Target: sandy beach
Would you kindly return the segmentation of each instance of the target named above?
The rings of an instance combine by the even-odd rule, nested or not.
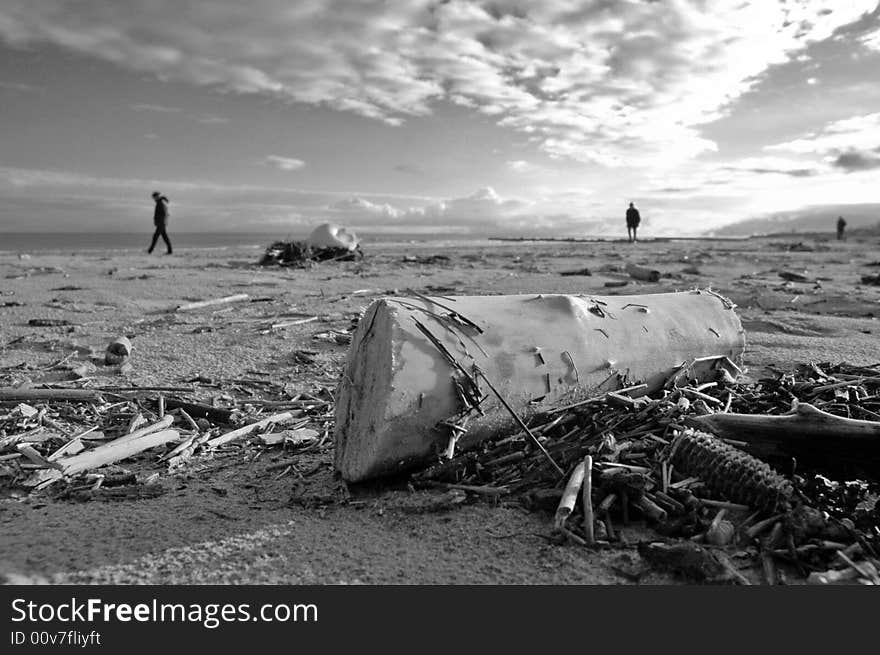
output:
[[[880,360],[880,287],[860,283],[861,276],[880,272],[880,237],[852,235],[847,241],[791,235],[743,240],[644,241],[635,245],[619,242],[485,242],[442,247],[432,243],[365,245],[363,261],[321,263],[307,269],[257,266],[260,249],[176,250],[172,257],[132,251],[0,253],[0,386],[53,383],[92,387],[164,387],[190,390],[174,395],[221,405],[258,395],[268,384],[289,393],[333,394],[348,347],[344,338],[363,309],[376,297],[417,292],[450,296],[531,293],[637,294],[709,287],[735,301],[748,337],[745,359],[748,377],[810,361],[870,365]],[[162,493],[153,498],[82,502],[54,499],[47,493],[26,494],[0,481],[0,573],[8,582],[197,584],[332,583],[628,583],[616,571],[620,563],[638,557],[631,549],[590,550],[553,544],[547,537],[551,520],[545,513],[527,511],[515,501],[473,501],[446,512],[420,512],[418,502],[439,492],[413,492],[395,483],[349,490],[334,477],[332,443],[297,457],[298,477],[274,466],[291,458],[281,448],[245,443],[215,456],[198,456],[174,473],[147,454],[118,465],[141,476],[158,472]],[[132,370],[115,375],[87,363],[101,359],[108,342],[122,334],[133,342]],[[249,301],[188,312],[173,312],[179,304],[246,293]],[[659,283],[636,282],[623,271],[630,261],[661,270]],[[61,319],[69,325],[36,327],[32,319]],[[785,280],[779,272],[803,274],[804,281]],[[318,318],[275,330],[271,324]],[[658,573],[642,582],[673,582]],[[586,268],[591,275],[560,275]],[[638,525],[628,538],[639,540]]]

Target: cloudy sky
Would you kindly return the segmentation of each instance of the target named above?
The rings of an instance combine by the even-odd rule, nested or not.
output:
[[[877,0],[541,0],[2,0],[0,15],[0,228],[13,231],[152,230],[149,192],[159,189],[171,199],[173,229],[301,232],[326,219],[369,230],[591,235],[620,231],[627,202],[640,206],[648,232],[690,234],[761,214],[814,205],[878,202],[880,165],[880,8]]]

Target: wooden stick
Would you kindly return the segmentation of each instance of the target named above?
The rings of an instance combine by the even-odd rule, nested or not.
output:
[[[16,450],[37,466],[44,468],[52,468],[56,466],[53,463],[45,458],[37,451],[33,447],[26,443],[20,443],[15,446]]]
[[[269,328],[273,330],[294,326],[296,326],[316,321],[320,318],[317,316],[312,316],[307,318],[291,321],[273,324]]]
[[[88,451],[73,456],[58,459],[54,464],[61,468],[64,475],[72,475],[122,460],[149,449],[166,444],[179,438],[178,430],[169,429],[151,433],[134,439],[121,438]]]
[[[249,294],[236,294],[220,298],[183,304],[178,306],[175,311],[186,311],[216,305],[243,301],[249,299]]]
[[[594,526],[594,517],[591,493],[592,493],[592,456],[586,455],[583,462],[584,474],[582,496],[582,500],[584,515],[584,527],[587,545],[592,547],[595,543]]]
[[[234,410],[212,407],[213,406],[197,403],[192,403],[171,398],[167,398],[165,403],[168,410],[179,409],[184,410],[192,417],[205,418],[213,422],[228,423],[231,421]]]
[[[760,457],[775,456],[797,457],[799,461],[809,460],[827,465],[845,460],[858,465],[868,471],[880,472],[880,422],[851,419],[836,416],[818,409],[807,403],[800,403],[791,413],[777,416],[719,413],[696,417],[689,417],[685,422],[699,429],[707,430],[723,438],[740,440],[748,443],[750,452]]]
[[[201,432],[200,428],[186,410],[180,407],[177,411],[197,434]]]
[[[714,552],[715,558],[721,565],[727,573],[743,585],[751,585],[751,583],[735,566],[725,552],[718,550]]]
[[[234,441],[270,424],[271,423],[283,423],[295,417],[291,412],[282,412],[271,416],[246,426],[242,427],[219,436],[206,442],[206,447],[213,448]]]
[[[758,522],[746,530],[746,536],[750,539],[754,538],[766,529],[782,518],[783,514],[778,514]]]
[[[160,393],[158,396],[158,415],[161,420],[165,415],[165,396]]]
[[[521,429],[526,432],[535,444],[541,451],[561,476],[565,475],[564,471],[555,461],[543,445],[525,423],[500,394],[485,374],[480,368],[475,366],[476,373],[477,371],[501,403],[516,421]]]
[[[776,585],[777,581],[776,569],[771,554],[767,552],[762,552],[761,555],[762,566],[765,583],[769,585]]]
[[[444,488],[451,489],[456,489],[466,491],[477,494],[493,496],[499,496],[509,494],[509,489],[504,487],[482,486],[466,485],[450,483],[440,483]]]
[[[585,477],[585,462],[581,462],[575,468],[570,476],[555,514],[554,524],[557,529],[563,527],[567,518],[573,511],[577,498]]]
[[[643,512],[647,518],[659,522],[665,521],[667,516],[667,512],[658,506],[645,496],[641,496],[637,500],[630,501]]]
[[[145,426],[118,438],[106,445],[119,444],[138,439],[151,433],[166,429],[172,425],[174,417],[170,415],[166,415],[158,421],[152,424]]]
[[[747,505],[739,504],[725,501],[721,501],[699,498],[695,497],[695,500],[706,506],[718,508],[733,511],[748,511],[752,508]]]
[[[99,402],[103,399],[99,391],[88,389],[26,389],[0,388],[0,401],[64,401],[87,402]]]

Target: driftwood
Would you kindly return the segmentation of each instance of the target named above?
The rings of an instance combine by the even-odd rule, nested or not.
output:
[[[135,430],[118,438],[106,445],[117,445],[138,439],[144,436],[170,427],[174,420],[171,415],[166,415],[158,421],[154,423]]]
[[[186,311],[211,306],[248,300],[250,296],[247,294],[237,294],[229,296],[202,301],[194,302],[178,306],[175,311]]]
[[[659,282],[661,277],[660,271],[633,264],[627,264],[626,271],[629,275],[635,279],[650,282]]]
[[[576,466],[569,478],[555,515],[555,527],[558,529],[564,527],[566,520],[572,513],[582,486],[585,474],[585,463],[583,462]]]
[[[745,442],[749,451],[760,457],[784,456],[797,458],[799,462],[814,462],[826,467],[841,463],[853,465],[874,473],[880,472],[880,422],[851,419],[836,416],[818,409],[809,403],[801,403],[788,414],[776,416],[720,413],[688,418],[686,422],[696,427],[712,432],[722,438]]]
[[[72,475],[122,460],[149,449],[177,440],[180,436],[177,430],[169,429],[155,432],[133,439],[125,437],[70,457],[61,458],[55,461],[54,465],[65,475]]]
[[[102,398],[100,391],[88,389],[27,389],[1,388],[0,393],[0,402],[5,401],[64,401],[87,402],[100,402]]]
[[[167,410],[171,410],[178,409],[183,410],[193,418],[205,418],[213,422],[225,423],[227,424],[232,422],[232,417],[236,410],[218,408],[203,404],[186,402],[172,398],[165,398],[165,406]]]
[[[582,296],[553,294],[435,298],[387,298],[374,301],[357,325],[336,402],[335,465],[347,482],[357,482],[422,465],[448,445],[451,432],[470,418],[458,447],[465,450],[514,426],[529,436],[529,428],[524,426],[529,415],[639,383],[648,392],[692,378],[691,370],[706,365],[713,369],[721,357],[740,359],[745,342],[740,322],[728,301],[710,292],[692,292],[630,296]],[[711,381],[717,377],[717,371],[706,371]],[[560,477],[565,473],[551,465]],[[529,438],[541,451],[540,442]]]
[[[268,417],[256,422],[229,432],[219,436],[206,442],[206,447],[213,448],[231,442],[247,435],[256,430],[266,426],[272,423],[283,423],[295,417],[291,412],[282,412]]]
[[[586,543],[591,546],[595,544],[594,523],[594,515],[592,501],[592,468],[593,460],[592,456],[588,455],[584,458],[583,464],[584,468],[584,478],[582,490],[582,500],[584,515],[584,530],[586,538]]]

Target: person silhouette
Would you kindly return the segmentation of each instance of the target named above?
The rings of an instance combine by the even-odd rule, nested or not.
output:
[[[837,231],[837,240],[844,240],[844,233],[846,225],[846,222],[842,216],[838,216],[836,227]]]
[[[154,217],[154,221],[155,229],[150,246],[147,252],[152,253],[160,236],[161,236],[165,243],[167,248],[167,254],[172,254],[172,245],[167,233],[166,228],[169,216],[168,206],[169,200],[158,191],[154,191],[151,196],[155,202]]]
[[[640,223],[640,215],[638,210],[634,207],[634,203],[630,202],[629,207],[626,212],[626,220],[629,242],[633,243],[637,241],[637,229]]]

